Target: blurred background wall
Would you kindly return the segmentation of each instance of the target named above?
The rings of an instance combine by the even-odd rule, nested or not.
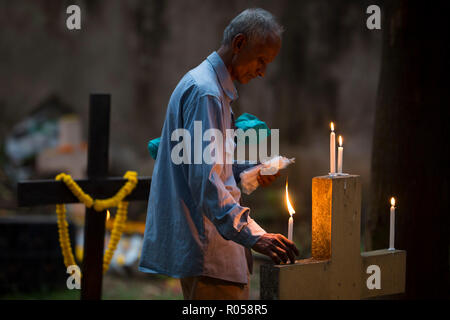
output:
[[[13,210],[16,175],[7,167],[10,161],[4,150],[5,141],[15,125],[27,117],[41,104],[53,98],[80,116],[84,140],[87,135],[88,100],[90,93],[110,93],[112,97],[111,132],[110,136],[111,174],[121,175],[127,170],[137,170],[140,175],[151,176],[154,163],[147,150],[147,141],[160,135],[169,98],[177,83],[186,72],[196,66],[220,45],[223,30],[233,17],[248,7],[261,7],[273,13],[285,28],[280,54],[269,67],[265,78],[253,80],[249,85],[237,85],[239,98],[233,105],[235,114],[252,113],[267,123],[269,127],[280,129],[280,154],[297,159],[270,188],[255,191],[251,196],[243,196],[243,203],[251,207],[253,217],[269,231],[286,233],[288,216],[284,201],[285,177],[289,176],[290,197],[297,212],[294,235],[304,257],[310,254],[311,194],[311,177],[329,173],[329,122],[335,120],[337,133],[344,136],[344,172],[361,175],[363,183],[362,221],[364,225],[367,208],[373,123],[381,54],[381,31],[366,29],[366,9],[372,2],[357,0],[202,1],[196,0],[62,1],[36,0],[32,1],[0,1],[0,143],[2,147],[0,159],[0,213],[7,214]],[[77,3],[82,9],[82,30],[69,32],[66,27],[66,7]],[[145,203],[129,214],[139,220],[145,221]],[[27,178],[39,176],[30,172]]]

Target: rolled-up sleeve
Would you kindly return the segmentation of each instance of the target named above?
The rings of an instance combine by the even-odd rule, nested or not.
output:
[[[195,164],[191,155],[191,164],[187,166],[187,178],[192,198],[194,199],[195,203],[213,223],[223,238],[236,242],[246,247],[251,248],[266,231],[259,226],[249,215],[251,209],[242,206],[236,201],[231,193],[230,187],[226,185],[221,178],[225,165],[231,166],[231,164],[224,164],[219,161],[213,161],[210,165],[202,158],[201,164]],[[201,121],[202,127],[202,136],[205,131],[209,129],[218,129],[224,135],[226,129],[224,126],[222,105],[220,101],[216,96],[210,95],[204,95],[192,100],[190,106],[185,109],[185,128],[190,132],[192,149],[194,151],[194,121]],[[211,142],[202,140],[202,155],[204,150]],[[223,143],[223,148],[225,148],[225,143]],[[234,179],[233,174],[230,178]]]

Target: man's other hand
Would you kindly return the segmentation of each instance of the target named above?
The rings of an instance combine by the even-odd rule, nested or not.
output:
[[[279,171],[274,175],[261,175],[261,174],[259,171],[257,178],[258,183],[263,187],[266,187],[270,185],[276,178],[280,176],[280,172]]]
[[[275,264],[279,264],[282,262],[287,263],[288,259],[293,263],[295,263],[295,256],[299,256],[299,251],[293,242],[289,240],[284,236],[280,234],[266,233],[253,245],[252,249],[271,258]]]

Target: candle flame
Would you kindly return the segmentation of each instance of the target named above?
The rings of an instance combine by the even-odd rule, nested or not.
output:
[[[395,199],[393,196],[390,201],[392,206],[395,206]]]
[[[110,218],[110,213],[108,209],[107,211],[106,220],[107,222]]]
[[[295,211],[291,204],[289,199],[288,188],[288,182],[286,179],[286,202],[288,210],[289,210],[289,214],[292,216],[295,212]]]
[[[339,143],[340,147],[342,147],[343,141],[343,139],[341,135],[339,135]]]
[[[334,123],[332,122],[330,123],[331,131],[334,131]]]

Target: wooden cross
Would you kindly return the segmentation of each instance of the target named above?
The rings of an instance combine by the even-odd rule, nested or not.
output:
[[[116,177],[108,177],[109,149],[110,94],[91,94],[90,99],[88,141],[87,179],[76,180],[80,187],[94,199],[102,199],[111,197],[126,183],[127,179]],[[103,260],[106,211],[98,212],[91,208],[86,208],[84,238],[84,254],[82,266],[81,300],[100,300],[102,289]],[[75,203],[79,202],[62,181],[48,180],[37,180],[35,181],[22,181],[18,183],[18,206],[27,206],[46,205],[64,203]],[[147,201],[150,188],[150,177],[139,177],[137,187],[123,201]]]
[[[262,299],[359,299],[404,292],[405,286],[406,258],[406,251],[400,250],[380,250],[361,253],[360,242],[361,181],[359,176],[351,175],[334,177],[326,176],[312,178],[312,258],[300,260],[294,264],[276,265],[265,264],[261,266],[260,293]],[[379,273],[379,288],[375,287],[372,282]],[[387,207],[386,214],[390,213]]]

